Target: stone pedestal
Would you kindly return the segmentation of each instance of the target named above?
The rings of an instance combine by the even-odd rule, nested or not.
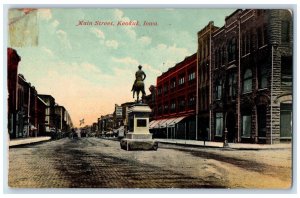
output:
[[[120,143],[121,148],[128,151],[129,150],[157,150],[158,146],[158,142],[152,139],[152,134],[150,134],[149,129],[149,115],[151,112],[151,110],[149,106],[145,104],[135,104],[130,107],[128,117],[128,127],[129,131],[126,135],[126,137],[121,140]]]

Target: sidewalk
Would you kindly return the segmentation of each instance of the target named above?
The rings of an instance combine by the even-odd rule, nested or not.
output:
[[[268,144],[257,144],[237,143],[228,143],[228,147],[224,147],[227,148],[233,149],[248,150],[262,150],[275,149],[273,150],[280,149],[290,149],[292,148],[292,144],[291,143],[287,143],[273,144],[272,145]],[[192,146],[206,147],[215,148],[223,148],[223,142],[219,142],[205,141],[205,143],[204,145],[204,141],[189,140],[171,139],[154,139],[157,141],[161,143],[174,144]]]
[[[31,137],[29,138],[24,138],[14,139],[10,140],[9,145],[9,147],[17,146],[22,145],[31,144],[41,142],[48,141],[52,138],[50,137]]]

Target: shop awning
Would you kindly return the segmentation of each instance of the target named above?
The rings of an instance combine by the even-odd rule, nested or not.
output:
[[[180,117],[176,118],[173,122],[174,125],[178,123],[185,118],[187,117],[185,116]]]
[[[149,124],[149,128],[151,129],[155,127],[153,126],[157,126],[155,125],[161,120],[152,120]]]
[[[149,129],[160,128],[162,128],[160,126],[168,119],[161,119],[159,120],[155,120],[151,121],[149,125]]]
[[[178,117],[166,119],[156,120],[151,121],[149,125],[149,129],[155,129],[160,128],[173,127],[187,116],[181,116],[183,117]]]

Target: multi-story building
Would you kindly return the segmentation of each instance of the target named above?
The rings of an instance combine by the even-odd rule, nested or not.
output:
[[[202,139],[209,140],[211,139],[210,132],[210,121],[212,117],[210,106],[212,102],[211,91],[212,87],[211,86],[211,47],[212,33],[218,29],[211,20],[203,29],[198,32],[198,46],[197,57],[198,73],[197,71],[198,77],[198,91],[196,101],[197,99],[196,114],[198,118],[198,133],[196,139]]]
[[[168,69],[168,71],[157,77],[155,105],[154,110],[154,119],[150,122],[149,126],[155,137],[177,138],[188,139],[196,139],[196,119],[195,114],[197,85],[196,87],[197,69],[197,53],[185,58],[182,62],[178,63],[173,67]]]
[[[124,126],[124,128],[125,134],[127,132],[128,128],[128,111],[132,104],[133,106],[134,102],[127,102],[122,104],[121,103],[122,111],[122,118]]]
[[[37,97],[37,114],[36,112],[37,118],[37,130],[39,134],[39,135],[43,136],[46,135],[45,119],[46,115],[45,113],[46,113],[47,104],[38,96]]]
[[[104,135],[109,132],[109,133],[112,132],[114,124],[113,115],[114,114],[108,114],[104,116],[101,116],[100,121],[100,134],[103,135]]]
[[[56,130],[56,122],[55,105],[55,99],[50,95],[42,94],[37,95],[44,101],[47,105],[45,113],[45,131],[47,135],[49,135]]]
[[[56,132],[68,133],[70,132],[73,125],[72,121],[68,112],[65,108],[64,106],[56,105],[54,107],[55,111],[54,120],[55,124],[55,128]]]
[[[229,142],[277,143],[283,140],[291,138],[292,128],[292,54],[292,46],[293,42],[292,31],[292,13],[287,10],[253,10],[237,10],[225,19],[225,25],[214,32],[212,36],[211,49],[212,54],[211,58],[212,84],[212,102],[211,107],[213,119],[211,121],[211,134],[212,140],[224,141],[225,132]]]
[[[45,104],[43,100],[39,98],[36,90],[34,86],[27,82],[25,78],[22,74],[18,74],[16,89],[15,93],[16,93],[14,102],[10,101],[13,98],[9,98],[9,104],[15,105],[8,108],[10,109],[14,109],[15,113],[15,117],[11,115],[10,119],[10,123],[9,130],[11,127],[10,134],[10,138],[31,137],[36,136],[43,135],[44,129],[44,121],[41,120],[46,118],[45,117],[44,113],[40,113],[46,110]]]
[[[122,112],[122,106],[120,106],[116,104],[115,105],[115,109],[113,115],[114,124],[113,128],[116,129],[123,125]]]
[[[144,101],[144,103],[148,104],[152,111],[149,116],[149,121],[152,121],[156,112],[155,111],[156,94],[156,87],[153,85],[152,84],[149,88],[150,94],[146,95],[143,99]]]
[[[37,91],[34,86],[32,86],[30,82],[28,82],[22,74],[18,74],[18,64],[21,59],[15,50],[9,47],[7,51],[8,59],[7,71],[8,73],[7,79],[8,87],[8,131],[11,138],[30,137],[44,135],[50,135],[51,128],[54,130],[56,128],[56,120],[57,116],[54,109],[55,101],[53,97],[49,95],[39,95]],[[63,127],[58,128],[68,132],[73,125],[70,116],[67,111],[64,110],[63,116],[61,116],[60,126],[64,126]]]
[[[18,66],[19,62],[21,59],[20,57],[14,49],[8,47],[7,52],[7,62],[8,60],[7,67],[7,78],[8,98],[8,110],[7,114],[8,122],[8,132],[10,136],[10,138],[13,138],[18,137],[17,128],[17,118],[18,114],[17,107],[17,94],[18,70]]]

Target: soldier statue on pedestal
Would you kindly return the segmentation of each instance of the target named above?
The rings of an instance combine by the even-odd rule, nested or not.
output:
[[[141,90],[142,93],[142,98],[146,95],[144,87],[144,81],[143,83],[144,79],[145,81],[146,75],[142,70],[142,66],[140,65],[138,66],[139,70],[135,73],[135,76],[136,78],[132,87],[133,95],[133,99],[136,91],[137,95],[137,102],[139,102],[139,94]]]

